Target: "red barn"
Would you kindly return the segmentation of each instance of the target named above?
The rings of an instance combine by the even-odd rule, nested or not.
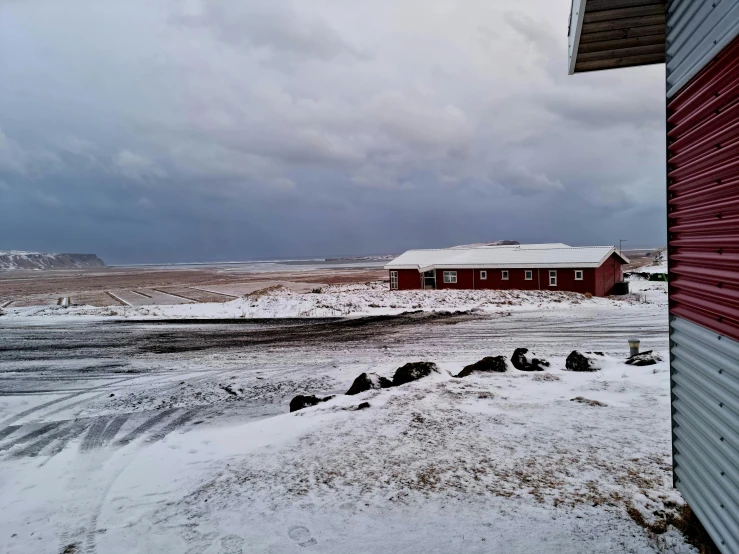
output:
[[[597,296],[605,296],[613,293],[614,286],[623,280],[622,265],[630,262],[612,246],[572,247],[559,243],[553,244],[491,246],[422,250],[409,250],[385,266],[389,273],[391,290],[430,289],[485,289],[552,290],[588,293]]]

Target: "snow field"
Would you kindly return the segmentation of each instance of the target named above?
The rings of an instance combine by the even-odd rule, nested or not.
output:
[[[538,551],[546,543],[552,552],[692,552],[674,532],[651,538],[626,516],[627,507],[636,507],[649,522],[683,503],[670,483],[668,363],[634,369],[609,356],[600,372],[583,374],[562,371],[564,358],[553,358],[551,371],[536,373],[479,374],[456,380],[444,372],[408,385],[349,397],[341,395],[315,407],[231,428],[175,434],[137,458],[116,482],[102,517],[107,531],[98,541],[103,552],[145,551],[155,544],[175,551],[186,546],[196,528],[203,547],[216,546],[220,537],[238,537],[248,552],[292,552],[296,545],[290,531],[300,528],[302,540],[321,552],[429,552]],[[173,491],[182,491],[177,501],[155,509],[137,504],[138,489],[170,497]],[[385,534],[408,518],[401,536]],[[601,402],[602,406],[571,401],[579,396]],[[149,526],[156,521],[160,532],[153,544]],[[360,402],[370,402],[370,409],[355,411]],[[380,374],[391,375],[390,366]]]
[[[8,316],[21,318],[65,316],[135,318],[161,317],[166,318],[216,318],[340,317],[377,315],[392,315],[410,311],[474,311],[482,314],[521,311],[555,310],[561,312],[586,308],[604,310],[623,308],[640,310],[639,303],[630,298],[589,298],[578,293],[545,291],[437,290],[390,291],[383,281],[358,285],[335,285],[322,287],[318,293],[298,293],[280,286],[269,287],[226,303],[205,303],[197,304],[93,307],[87,306],[65,308],[55,307],[11,308],[6,310]],[[631,292],[648,292],[647,302],[659,305],[667,305],[666,287],[658,288],[658,283],[631,281]],[[141,296],[138,301],[150,301]]]
[[[120,370],[156,368],[158,372],[96,391],[91,402],[76,405],[80,398],[14,419],[52,396],[14,396],[0,402],[0,413],[14,424],[44,425],[49,421],[131,413],[131,421],[111,443],[85,452],[84,434],[57,453],[21,458],[15,450],[0,453],[0,507],[6,516],[0,524],[0,548],[12,552],[61,551],[72,543],[87,553],[192,552],[212,554],[305,552],[348,553],[422,552],[673,553],[695,553],[675,529],[652,536],[632,520],[626,510],[637,510],[648,523],[656,522],[683,505],[671,482],[669,363],[640,367],[625,366],[629,335],[641,336],[643,349],[655,349],[667,360],[667,321],[665,283],[638,281],[631,284],[647,301],[585,298],[579,295],[481,291],[409,291],[393,294],[379,284],[327,287],[317,294],[296,294],[277,289],[224,304],[116,309],[112,317],[145,319],[146,323],[100,325],[106,309],[10,310],[0,324],[19,329],[42,344],[54,323],[66,334],[84,328],[93,336],[115,333],[148,341],[147,333],[162,330],[174,337],[194,337],[203,324],[150,325],[156,317],[238,317],[248,307],[258,317],[340,311],[353,315],[393,313],[415,310],[473,310],[478,316],[453,325],[442,323],[400,327],[345,343],[331,340],[155,355],[132,344],[126,351],[82,349],[88,359],[60,356],[52,362],[3,360],[7,380],[15,370],[22,378],[34,366],[86,376],[97,355],[102,363],[129,363]],[[434,361],[443,372],[411,384],[349,397],[342,394],[362,371],[389,376],[406,361]],[[525,347],[552,362],[547,371],[473,375],[459,380],[450,376],[487,355],[511,355],[516,347]],[[193,420],[164,436],[157,425],[124,445],[120,437],[169,409],[198,411]],[[606,351],[602,370],[590,374],[564,371],[565,358],[572,349]],[[288,414],[289,397],[296,394],[339,395],[315,407]],[[238,326],[245,335],[263,324]],[[188,315],[188,308],[208,308]],[[369,409],[355,410],[364,401]]]

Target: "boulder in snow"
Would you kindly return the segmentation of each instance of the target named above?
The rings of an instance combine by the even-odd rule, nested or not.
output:
[[[313,395],[298,395],[291,400],[290,405],[290,412],[298,411],[305,408],[314,406],[320,403],[325,402],[335,397],[333,395],[322,398],[317,397]]]
[[[589,372],[596,371],[601,369],[600,361],[596,358],[587,356],[575,350],[568,355],[565,366],[567,370],[578,372]]]
[[[346,395],[355,395],[369,390],[376,389],[387,388],[393,385],[392,381],[375,373],[363,373],[356,378],[350,388],[346,393]]]
[[[656,352],[649,350],[630,357],[626,360],[626,364],[637,366],[644,366],[653,365],[663,360]]]
[[[467,366],[455,377],[460,378],[466,377],[474,372],[496,372],[501,373],[507,371],[506,358],[503,356],[497,356],[493,357],[489,356],[484,358],[473,364]]]
[[[550,364],[546,359],[537,357],[536,354],[525,348],[517,348],[514,352],[511,358],[511,362],[516,369],[523,371],[543,371],[546,366],[547,368]]]
[[[595,407],[604,407],[608,405],[604,403],[596,400],[594,400],[585,398],[580,396],[573,398],[569,401],[573,401]]]
[[[396,386],[412,382],[428,376],[433,372],[441,373],[435,363],[431,362],[410,362],[397,369],[393,377],[392,385]]]
[[[370,408],[370,404],[367,402],[363,402],[359,404],[356,409],[359,410]]]

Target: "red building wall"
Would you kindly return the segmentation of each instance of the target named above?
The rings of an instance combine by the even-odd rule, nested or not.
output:
[[[438,289],[473,289],[473,273],[479,270],[465,269],[457,269],[450,268],[446,269],[436,269],[436,285]],[[443,283],[443,271],[457,271],[457,283]]]
[[[412,269],[403,269],[397,270],[398,274],[398,290],[405,290],[422,289],[422,275],[419,271]]]
[[[525,280],[525,269],[508,269],[508,280],[502,280],[502,269],[473,269],[449,268],[436,270],[436,288],[441,289],[479,289],[502,290],[555,290],[588,293],[598,296],[611,294],[615,283],[623,280],[622,265],[614,253],[600,268],[583,268],[583,280],[575,280],[575,268],[557,268],[557,286],[549,286],[549,269],[532,269],[533,279]],[[406,269],[398,271],[399,290],[422,289],[422,275],[417,270]],[[457,271],[457,283],[443,283],[443,271]],[[487,279],[481,280],[481,271],[487,271]]]
[[[611,294],[615,283],[623,281],[623,274],[622,265],[615,253],[599,267],[595,271],[596,276],[595,291],[595,296],[606,296]]]

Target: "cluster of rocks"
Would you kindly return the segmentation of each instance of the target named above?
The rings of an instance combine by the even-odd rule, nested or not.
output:
[[[427,377],[433,373],[442,373],[435,363],[422,361],[408,363],[397,369],[391,380],[372,372],[359,375],[345,394],[350,396],[371,390],[382,389],[399,386]],[[576,372],[593,372],[602,369],[605,356],[603,352],[593,351],[581,352],[574,350],[568,356],[565,363],[565,370]],[[511,365],[520,371],[540,372],[551,365],[549,361],[526,348],[517,348],[510,359]],[[463,378],[475,373],[505,373],[508,368],[506,356],[489,356],[463,368],[454,378]],[[289,403],[291,412],[316,405],[334,398],[334,396],[321,397],[298,395]],[[654,351],[647,351],[626,359],[626,364],[637,366],[653,365],[662,360]],[[361,409],[370,407],[369,403],[364,402],[356,408]]]
[[[361,373],[354,381],[349,389],[345,394],[351,396],[375,389],[383,389],[403,385],[427,377],[433,373],[442,373],[434,362],[410,362],[396,370],[392,380],[374,373]],[[290,402],[290,411],[292,412],[324,402],[333,398],[335,396],[321,397],[298,395]],[[356,409],[370,408],[369,403],[363,402]]]

